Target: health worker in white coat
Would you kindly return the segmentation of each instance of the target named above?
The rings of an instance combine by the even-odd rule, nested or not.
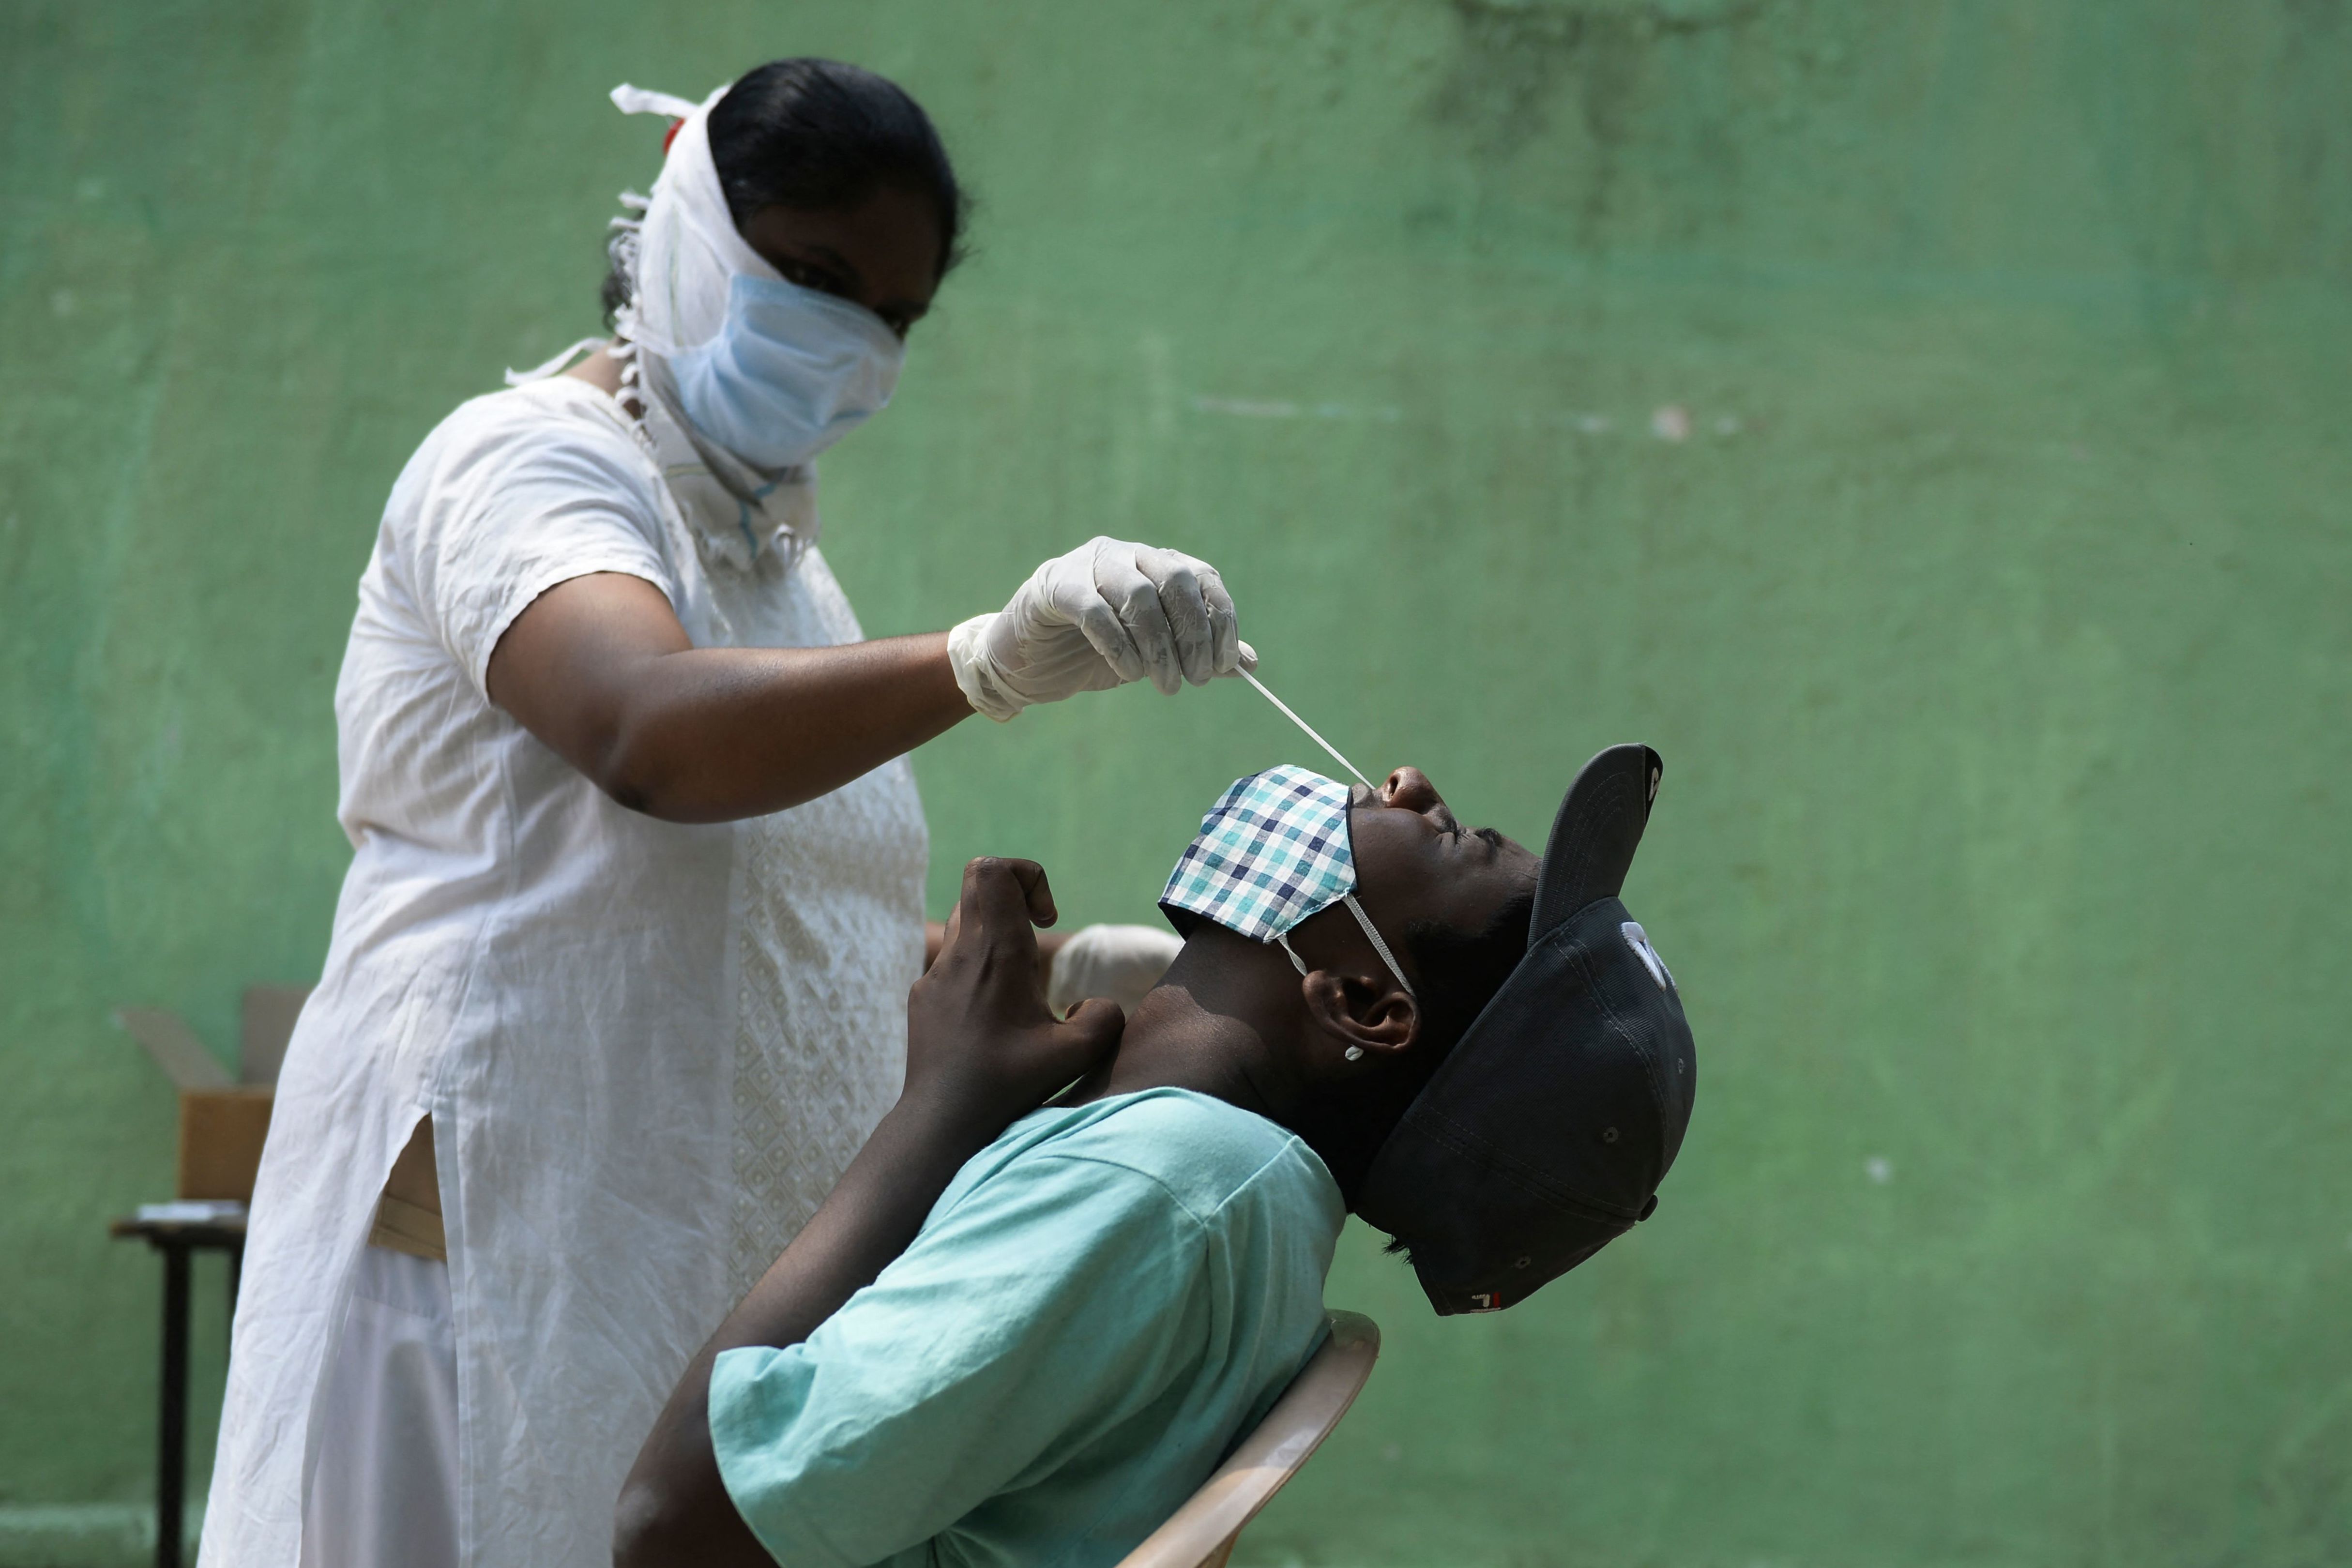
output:
[[[1208,564],[1172,551],[1098,538],[1042,565],[1005,607],[938,634],[867,641],[818,548],[814,457],[887,403],[911,329],[954,258],[965,202],[923,110],[879,76],[826,61],[765,65],[698,104],[620,89],[619,107],[677,116],[658,182],[614,226],[614,338],[461,406],[431,433],[396,480],[365,575],[337,690],[342,824],[354,847],[322,976],[289,1047],[256,1195],[203,1557],[206,1568],[567,1568],[610,1560],[613,1508],[633,1454],[695,1349],[813,1212],[898,1090],[907,991],[922,968],[926,828],[905,753],[959,721],[1148,678],[1166,693],[1234,670],[1244,656],[1231,601]]]

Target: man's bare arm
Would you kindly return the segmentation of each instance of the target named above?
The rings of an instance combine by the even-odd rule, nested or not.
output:
[[[1080,1077],[1117,1043],[1122,1021],[1116,1003],[1087,1002],[1062,1023],[1046,1011],[1033,921],[1050,924],[1055,913],[1043,871],[1030,861],[976,860],[967,867],[962,895],[937,961],[910,994],[907,1082],[904,1091],[821,1208],[688,1366],[643,1447],[618,1503],[614,1552],[615,1568],[767,1568],[772,1561],[737,1512],[719,1476],[709,1432],[708,1394],[712,1364],[726,1349],[799,1344],[911,1243],[933,1205],[966,1161],[1053,1091]]]

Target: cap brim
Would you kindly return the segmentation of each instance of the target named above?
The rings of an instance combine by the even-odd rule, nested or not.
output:
[[[1587,763],[1568,791],[1554,822],[1542,860],[1530,929],[1530,946],[1596,900],[1618,897],[1639,844],[1662,774],[1663,763],[1655,751],[1637,742],[1606,748]]]

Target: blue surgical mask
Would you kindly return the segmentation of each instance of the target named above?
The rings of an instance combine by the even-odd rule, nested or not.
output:
[[[712,340],[667,358],[682,410],[703,437],[754,467],[771,470],[805,463],[887,405],[904,358],[904,344],[877,317],[856,304],[780,279],[738,273],[730,279],[725,321]]]
[[[1180,858],[1159,901],[1181,930],[1192,917],[1202,918],[1256,941],[1278,942],[1302,974],[1308,971],[1287,942],[1290,930],[1335,903],[1345,905],[1409,996],[1413,992],[1396,959],[1353,895],[1357,885],[1349,826],[1350,794],[1349,786],[1301,768],[1284,765],[1235,781],[1202,819],[1200,832]]]

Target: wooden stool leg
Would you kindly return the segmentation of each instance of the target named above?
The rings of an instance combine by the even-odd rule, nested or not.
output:
[[[185,1246],[162,1245],[165,1268],[158,1442],[156,1568],[180,1568],[183,1544],[188,1362],[190,1254]]]

